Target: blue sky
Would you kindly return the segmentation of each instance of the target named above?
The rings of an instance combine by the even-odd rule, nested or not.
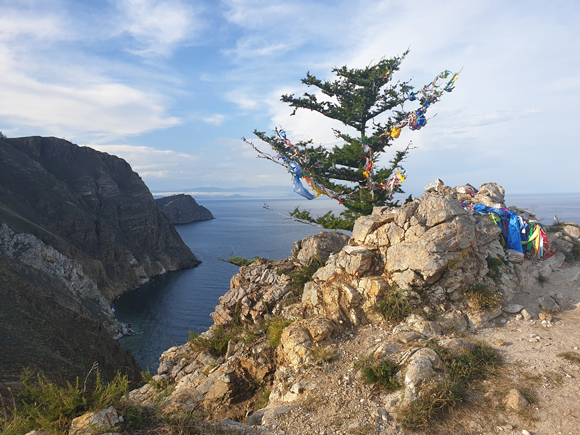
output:
[[[428,114],[438,113],[421,132],[404,132],[394,145],[402,149],[412,139],[415,148],[404,165],[409,176],[402,188],[420,196],[423,186],[439,178],[450,185],[496,181],[510,193],[580,192],[580,156],[576,117],[580,93],[580,3],[576,1],[484,1],[318,1],[236,0],[214,1],[166,0],[0,0],[0,130],[9,137],[36,135],[59,137],[125,158],[154,192],[188,191],[195,187],[290,186],[290,176],[281,168],[255,156],[255,152],[241,141],[242,135],[251,139],[253,130],[271,131],[276,125],[285,128],[291,140],[310,139],[327,146],[336,143],[331,128],[340,126],[316,113],[302,112],[290,118],[291,110],[279,100],[281,94],[306,92],[300,81],[308,70],[320,78],[332,79],[331,69],[336,66],[362,67],[385,56],[392,57],[412,48],[395,77],[421,87],[443,70],[462,70],[453,93],[447,94]]]

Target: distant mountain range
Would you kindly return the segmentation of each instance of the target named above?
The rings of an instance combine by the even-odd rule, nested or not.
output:
[[[296,195],[293,191],[290,184],[285,186],[235,187],[228,188],[214,187],[195,187],[172,191],[156,191],[152,192],[155,198],[163,197],[182,193],[190,195],[194,197],[215,198],[219,198],[236,197],[240,198],[247,197],[261,197],[265,198],[274,197],[291,197]]]

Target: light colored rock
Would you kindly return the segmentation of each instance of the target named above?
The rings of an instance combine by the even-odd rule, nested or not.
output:
[[[486,326],[487,322],[501,316],[503,312],[501,307],[498,307],[491,311],[469,311],[466,313],[468,317],[468,321],[470,329],[480,329]]]
[[[578,224],[570,223],[565,223],[561,225],[563,231],[564,231],[570,236],[576,239],[580,239],[580,227]]]
[[[327,261],[330,255],[338,252],[349,242],[349,237],[346,235],[336,231],[328,231],[326,232],[322,232],[312,236],[307,237],[295,243],[295,248],[292,252],[292,257],[303,263],[305,263],[309,260],[319,254],[323,262]]]
[[[351,238],[351,243],[358,245],[364,245],[366,240],[368,236],[374,232],[380,227],[388,222],[393,220],[392,216],[387,217],[387,216],[371,214],[373,215],[363,216],[359,218],[355,221]]]
[[[431,337],[437,336],[441,335],[442,331],[441,327],[438,323],[434,322],[428,321],[416,315],[413,314],[407,317],[406,322],[410,329],[415,331],[424,336]]]
[[[250,426],[258,426],[262,424],[262,420],[264,415],[269,409],[267,408],[263,408],[256,411],[249,416],[247,421],[247,425]]]
[[[273,406],[265,408],[266,410],[263,415],[262,420],[262,425],[271,425],[275,419],[277,417],[290,411],[298,405],[283,405],[281,406]]]
[[[507,260],[511,262],[512,263],[523,263],[525,259],[524,254],[514,250],[508,249],[507,248],[506,253]]]
[[[421,198],[421,202],[418,208],[417,212],[425,218],[427,228],[428,227],[432,227],[443,222],[449,221],[456,216],[465,215],[466,212],[458,201],[452,197],[435,195],[428,193],[424,193]]]
[[[535,315],[535,313],[526,309],[523,309],[521,312],[522,317],[523,315],[524,320],[528,321],[534,319]]]
[[[338,264],[344,269],[345,273],[359,277],[363,276],[366,272],[370,270],[372,265],[372,261],[374,254],[373,252],[361,246],[356,246],[346,245],[339,254]]]
[[[457,332],[463,332],[467,330],[468,324],[466,316],[462,312],[455,310],[445,312],[438,321],[438,322],[445,331],[449,331],[453,330]]]
[[[116,432],[115,428],[123,422],[123,418],[118,413],[115,408],[111,406],[96,412],[92,412],[86,413],[81,416],[74,419],[71,424],[69,435],[80,435],[103,434],[105,433]]]
[[[308,364],[313,362],[312,348],[313,342],[312,338],[308,330],[303,323],[305,321],[299,321],[292,324],[285,328],[281,336],[279,348],[278,352],[281,357],[286,363],[295,367],[298,367],[304,364]]]
[[[507,396],[504,401],[507,407],[513,410],[518,411],[522,410],[528,407],[529,403],[525,397],[520,391],[516,389],[512,389]]]
[[[566,258],[564,254],[560,252],[556,252],[556,253],[547,259],[543,260],[543,264],[548,265],[552,271],[554,271],[560,268],[564,262]]]
[[[505,312],[511,314],[516,314],[522,311],[524,307],[522,305],[516,304],[508,304],[510,305],[503,306],[502,309]]]
[[[549,296],[545,295],[546,296],[543,296],[538,299],[538,303],[541,308],[547,310],[557,310],[560,308],[559,306],[554,299]]]

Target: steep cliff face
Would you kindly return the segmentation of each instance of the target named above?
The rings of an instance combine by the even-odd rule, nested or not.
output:
[[[0,350],[0,394],[5,394],[5,388],[13,385],[18,389],[24,366],[35,369],[57,382],[72,381],[77,377],[83,379],[94,363],[98,364],[99,370],[104,380],[110,381],[118,370],[128,376],[133,385],[138,385],[141,379],[139,366],[133,357],[122,349],[112,337],[123,333],[123,326],[116,321],[109,305],[92,280],[84,274],[80,265],[30,234],[15,234],[5,223],[0,228]]]
[[[29,137],[0,140],[0,219],[17,232],[26,232],[34,234],[80,264],[85,272],[96,284],[109,302],[125,291],[134,288],[150,277],[168,271],[195,266],[198,262],[190,250],[183,242],[167,218],[158,211],[151,193],[140,178],[125,160],[85,147],[80,147],[64,140],[55,138]]]
[[[35,367],[52,379],[63,381],[85,376],[93,364],[97,361],[103,380],[110,380],[118,370],[128,375],[134,385],[140,381],[140,368],[130,353],[124,352],[114,338],[123,332],[123,327],[116,322],[109,304],[118,295],[137,286],[152,276],[168,271],[196,266],[198,262],[165,215],[158,211],[151,193],[125,160],[56,138],[27,137],[29,138],[0,139],[0,389],[18,381],[24,367]]]
[[[211,212],[206,208],[198,204],[191,195],[179,194],[157,199],[155,201],[157,206],[169,219],[174,224],[183,224],[205,220],[209,220],[214,218]]]

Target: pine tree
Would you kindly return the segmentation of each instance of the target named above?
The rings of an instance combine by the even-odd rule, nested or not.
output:
[[[357,131],[356,136],[334,129],[335,137],[343,142],[331,149],[313,145],[313,141],[292,143],[282,129],[276,129],[273,135],[268,135],[264,132],[254,131],[255,135],[272,146],[277,155],[273,156],[263,152],[250,142],[259,155],[285,167],[294,175],[294,191],[310,199],[323,194],[337,200],[348,209],[338,218],[330,212],[318,219],[313,219],[309,213],[296,209],[291,215],[311,222],[315,221],[325,227],[349,229],[358,216],[370,214],[375,206],[396,205],[392,200],[393,193],[403,193],[400,186],[406,175],[404,169],[400,165],[410,151],[410,145],[394,154],[388,167],[377,167],[377,163],[384,152],[400,134],[402,127],[417,130],[426,125],[425,113],[444,93],[452,91],[458,73],[453,74],[447,70],[437,76],[432,82],[415,92],[409,81],[392,83],[393,75],[409,50],[402,55],[391,59],[385,59],[361,69],[344,67],[332,69],[337,78],[332,81],[323,81],[308,72],[302,83],[317,90],[329,98],[319,99],[316,93],[307,93],[297,98],[293,95],[282,95],[281,100],[294,108],[293,116],[298,109],[307,109],[339,121]],[[411,111],[404,111],[404,102],[419,101],[419,107]],[[302,186],[301,180],[305,180],[315,194],[311,193]]]

